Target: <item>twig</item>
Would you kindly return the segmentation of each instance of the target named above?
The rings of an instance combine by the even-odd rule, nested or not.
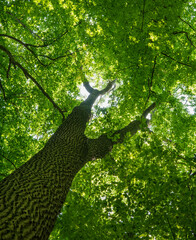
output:
[[[8,161],[13,165],[16,170],[17,168],[14,163],[2,154],[0,153],[1,156]]]

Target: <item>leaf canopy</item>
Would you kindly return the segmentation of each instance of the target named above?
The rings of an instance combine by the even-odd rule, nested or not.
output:
[[[196,162],[195,153],[196,139],[195,130],[196,54],[196,30],[195,17],[196,5],[195,1],[175,0],[145,0],[141,1],[113,0],[66,0],[36,0],[28,1],[0,0],[0,45],[6,49],[0,48],[0,96],[1,136],[0,141],[1,179],[10,174],[15,168],[23,164],[42,147],[61,122],[62,116],[53,104],[32,80],[31,75],[36,81],[67,116],[83,99],[81,92],[81,84],[87,80],[95,87],[101,89],[111,80],[117,79],[115,88],[106,96],[101,97],[93,109],[94,114],[86,130],[86,135],[94,139],[104,132],[112,136],[112,132],[125,126],[132,120],[141,115],[145,108],[153,102],[157,104],[156,110],[151,114],[151,134],[144,129],[132,138],[128,134],[124,143],[115,146],[112,152],[103,159],[89,163],[77,174],[50,239],[193,239],[196,235],[196,194],[195,189]]]

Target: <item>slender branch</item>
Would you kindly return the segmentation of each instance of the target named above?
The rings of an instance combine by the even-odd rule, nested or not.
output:
[[[27,44],[27,45],[32,47],[39,48],[46,47],[51,45],[57,41],[69,32],[67,29],[65,32],[55,39],[54,38],[51,42],[43,44],[44,45],[37,45]]]
[[[5,34],[0,34],[1,37],[4,37],[9,38],[16,41],[25,47],[30,51],[33,51],[27,47],[30,46],[37,46],[35,45],[27,44],[20,40],[12,36]]]
[[[180,64],[185,66],[193,68],[192,67],[192,66],[188,64],[181,62],[173,58],[165,53],[161,52],[161,54],[167,57],[168,58],[169,58],[174,61]]]
[[[175,234],[172,229],[172,227],[169,220],[167,216],[165,215],[170,229],[173,239],[174,240],[176,239]]]
[[[0,88],[2,92],[4,100],[6,101],[7,99],[5,93],[5,91],[1,82],[1,79],[0,81]]]
[[[40,36],[39,36],[33,31],[28,27],[19,19],[10,12],[8,10],[6,13],[10,15],[15,18],[18,23],[19,23],[33,35],[37,37],[41,40],[42,40]]]
[[[39,55],[37,56],[47,58],[52,61],[56,61],[56,60],[69,56],[74,54],[72,53],[70,53],[65,55],[59,56],[55,58],[45,55]],[[52,63],[48,64],[49,65]],[[68,51],[69,51],[69,50],[68,49]]]
[[[145,0],[143,0],[143,4],[142,15],[142,21],[141,30],[143,31],[144,20],[145,6]]]
[[[156,64],[157,54],[154,59],[153,70],[152,68],[151,78],[148,78],[148,89],[149,91],[148,96],[145,103],[144,108],[144,110],[146,106],[150,97],[152,92],[154,92],[150,89],[152,88],[152,83],[154,75]]]
[[[156,63],[157,55],[156,55],[154,59],[154,62],[152,71],[151,75],[151,79],[149,87],[152,87],[152,82],[154,75]]]
[[[26,44],[24,44],[28,47],[32,47],[39,48],[46,47],[51,45],[60,39],[69,32],[67,29],[66,31],[56,38],[52,40],[48,43],[47,43],[40,45]],[[75,27],[81,24],[82,22],[83,21],[79,21],[78,23],[73,26],[74,27]]]
[[[7,78],[9,78],[9,74],[11,67],[11,60],[9,58],[9,63],[7,73]]]
[[[13,165],[16,170],[17,168],[14,163],[2,154],[0,153],[1,156]]]
[[[16,41],[22,45],[29,51],[31,52],[33,56],[37,59],[40,64],[44,66],[48,66],[46,65],[40,61],[40,60],[36,54],[33,50],[29,48],[30,44],[27,44],[20,40],[12,36],[4,34],[0,34],[1,37],[4,37],[9,38],[15,41]],[[33,46],[32,44],[31,46]]]
[[[179,16],[179,19],[188,25],[192,30],[196,31],[190,24]]]
[[[63,119],[65,118],[64,115],[63,111],[60,108],[48,94],[36,80],[33,76],[30,75],[26,68],[24,68],[21,64],[16,61],[15,60],[13,56],[10,51],[5,48],[4,46],[0,45],[0,49],[4,51],[8,56],[10,59],[12,64],[19,67],[23,72],[26,78],[28,79],[28,78],[32,80],[35,84],[41,91],[45,97],[47,97],[49,101],[53,104],[54,108],[55,108],[60,112],[63,117]]]
[[[9,38],[14,40],[18,42],[27,48],[28,47],[32,47],[37,48],[46,47],[50,45],[51,45],[62,37],[67,33],[69,32],[67,31],[65,32],[59,37],[51,41],[50,43],[46,44],[47,43],[40,45],[28,44],[23,42],[20,40],[12,36],[5,34],[0,34],[0,36]],[[31,49],[30,51],[32,51]]]
[[[5,34],[0,34],[0,37],[4,37],[9,38],[15,41],[16,41],[26,48],[27,50],[31,52],[33,56],[37,59],[40,64],[45,67],[50,65],[53,63],[45,64],[39,59],[39,57],[43,57],[48,59],[52,61],[56,61],[56,60],[69,56],[74,54],[72,53],[70,53],[65,55],[59,56],[55,58],[45,55],[39,54],[41,55],[37,55],[33,50],[29,48],[29,46],[34,47],[38,47],[38,46],[25,43],[22,41],[12,36]]]
[[[181,31],[177,32],[173,32],[174,35],[179,34],[185,34],[186,36],[186,37],[190,43],[191,45],[191,47],[192,45],[195,49],[196,47],[193,43],[193,42],[190,38],[187,32],[185,31]]]

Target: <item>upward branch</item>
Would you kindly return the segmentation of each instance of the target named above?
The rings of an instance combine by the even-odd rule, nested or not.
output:
[[[117,79],[114,80],[109,82],[106,87],[102,90],[99,91],[100,90],[95,89],[92,87],[90,85],[88,81],[83,82],[83,85],[89,93],[92,93],[93,91],[97,91],[99,92],[99,95],[103,95],[107,93],[114,85],[114,84]]]
[[[112,150],[113,146],[114,145],[118,143],[122,143],[124,140],[127,133],[131,133],[131,136],[135,135],[140,128],[141,130],[141,121],[139,120],[135,120],[131,122],[127,125],[127,126],[121,129],[116,131],[112,134],[112,138],[110,138],[105,134],[101,135],[99,138],[95,139],[89,139],[88,142],[88,150],[89,148],[88,157],[87,156],[89,162],[90,161],[98,158],[102,158],[108,153]],[[146,116],[155,108],[156,104],[154,103],[153,103],[142,113],[141,118],[145,118],[146,120]]]
[[[91,87],[88,81],[85,81],[83,84],[86,89],[90,94],[88,97],[81,105],[87,105],[91,108],[96,100],[100,95],[104,95],[105,94],[111,89],[114,84],[116,80],[115,78],[115,80],[108,83],[106,87],[102,90],[98,90]]]
[[[147,115],[156,107],[156,103],[151,104],[143,113],[142,116],[143,117],[146,119]]]

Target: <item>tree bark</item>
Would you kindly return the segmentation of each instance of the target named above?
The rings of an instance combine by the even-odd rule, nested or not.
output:
[[[87,144],[87,139],[83,132],[86,114],[80,112],[80,108],[75,108],[72,113],[62,124],[46,144],[44,148],[35,155],[27,162],[2,181],[0,185],[0,240],[22,240],[39,239],[44,240],[48,238],[52,230],[56,219],[61,209],[74,177],[79,170],[84,166],[86,159],[85,157],[88,151]]]
[[[63,122],[41,151],[36,154],[32,158],[6,178],[0,184],[0,240],[47,240],[52,230],[58,215],[59,214],[71,185],[73,179],[78,171],[84,166],[86,162],[99,158],[103,158],[107,153],[111,151],[114,144],[122,142],[127,132],[131,132],[133,136],[140,127],[140,121],[134,121],[124,128],[114,133],[120,135],[119,140],[115,141],[108,138],[106,134],[102,135],[97,139],[88,139],[84,134],[86,124],[90,118],[91,108],[97,97],[107,91],[113,86],[110,82],[107,87],[101,91],[94,89],[90,89],[92,90],[88,98],[77,107],[75,107],[70,115]],[[153,106],[145,111],[151,111],[155,106]]]

